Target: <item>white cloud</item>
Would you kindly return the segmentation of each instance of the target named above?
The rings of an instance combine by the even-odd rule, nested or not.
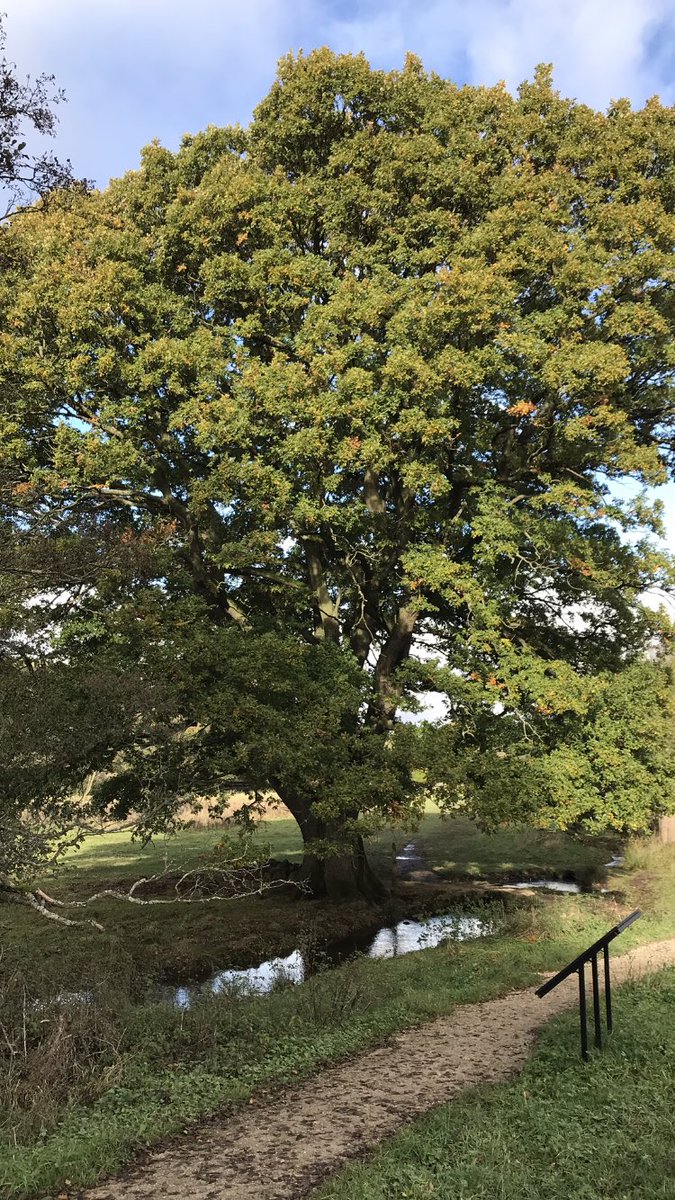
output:
[[[63,114],[59,143],[81,171],[101,180],[137,164],[139,147],[156,135],[173,147],[184,130],[194,131],[211,122],[245,121],[273,78],[277,59],[289,50],[327,44],[337,50],[364,50],[374,64],[385,67],[401,66],[406,50],[417,52],[427,66],[459,81],[494,83],[503,78],[511,89],[530,76],[538,61],[553,61],[561,90],[602,108],[614,97],[627,94],[638,104],[657,90],[668,100],[673,97],[671,61],[675,39],[675,12],[669,0],[472,0],[360,0],[337,7],[332,0],[191,0],[60,0],[4,0],[10,53],[25,70],[54,72],[71,99]]]
[[[493,83],[503,79],[512,90],[532,73],[538,62],[554,62],[557,84],[566,93],[603,109],[613,97],[628,96],[638,104],[658,90],[668,99],[673,96],[672,73],[667,62],[651,51],[652,38],[662,25],[673,35],[675,12],[668,0],[476,0],[471,5],[444,0],[428,3],[400,0],[396,3],[372,5],[331,25],[334,40],[348,49],[363,49],[380,65],[397,65],[409,49],[419,54],[427,66],[446,74],[456,65],[465,72],[459,82]]]
[[[265,93],[274,76],[276,59],[293,45],[295,24],[302,9],[277,0],[247,0],[241,3],[195,0],[189,5],[172,0],[64,0],[58,5],[49,0],[5,0],[8,55],[18,63],[19,73],[52,73],[67,92],[68,104],[61,109],[57,148],[60,154],[71,158],[77,172],[94,178],[100,183],[137,165],[140,148],[156,137],[173,148],[184,132],[196,132],[210,123],[222,124],[249,119],[252,108]]]
[[[566,92],[602,109],[612,99],[627,95],[640,104],[663,84],[671,91],[670,79],[656,80],[648,60],[648,42],[661,21],[672,13],[672,7],[663,0],[565,0],[555,5],[537,0],[513,0],[507,6],[490,1],[483,5],[490,32],[486,38],[476,29],[469,40],[473,78],[502,75],[511,87],[530,73],[537,61],[554,61],[559,86]]]

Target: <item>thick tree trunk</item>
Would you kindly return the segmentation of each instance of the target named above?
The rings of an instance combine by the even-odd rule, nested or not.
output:
[[[306,846],[301,869],[301,879],[307,882],[313,896],[317,898],[323,897],[335,902],[343,902],[360,899],[372,902],[380,902],[387,898],[387,889],[370,866],[362,840],[359,836],[355,847],[341,854],[324,857],[312,853],[311,846]]]
[[[304,855],[301,867],[301,879],[308,885],[313,896],[339,902],[362,899],[371,902],[380,902],[387,898],[387,889],[369,864],[363,841],[360,836],[353,840],[346,839],[338,824],[321,820],[312,811],[311,802],[289,796],[280,792],[281,798],[294,816],[302,832],[304,844]],[[324,843],[344,844],[344,850],[335,854],[327,854],[321,851]]]

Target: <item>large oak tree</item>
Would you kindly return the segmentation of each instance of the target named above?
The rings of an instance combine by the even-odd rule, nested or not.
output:
[[[319,894],[377,893],[360,838],[370,822],[399,816],[420,801],[410,768],[422,753],[429,780],[486,817],[551,817],[563,825],[645,827],[673,763],[655,702],[669,694],[665,668],[637,662],[655,627],[638,600],[645,587],[666,584],[669,567],[647,540],[660,521],[644,497],[617,484],[662,484],[672,463],[675,200],[675,112],[653,99],[639,112],[620,101],[603,114],[558,96],[545,69],[513,97],[503,88],[457,87],[408,59],[403,71],[374,72],[364,58],[319,51],[286,59],[248,128],[209,128],[172,153],[156,144],[145,150],[141,167],[99,193],[66,197],[39,222],[14,222],[2,235],[0,386],[6,405],[0,440],[7,628],[12,631],[11,686],[36,713],[50,709],[37,690],[53,688],[71,739],[50,733],[53,755],[26,745],[21,777],[7,769],[5,787],[24,795],[32,777],[53,797],[86,768],[117,766],[99,802],[119,814],[133,807],[155,828],[185,796],[218,793],[234,775],[260,791],[273,787],[299,822],[308,847],[304,870]],[[446,694],[450,723],[422,735],[399,719],[419,688]],[[625,718],[635,695],[644,718],[633,741],[599,718],[612,694]]]

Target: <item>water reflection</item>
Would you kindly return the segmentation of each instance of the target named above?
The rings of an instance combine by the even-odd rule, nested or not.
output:
[[[410,862],[411,861],[421,861],[421,857],[417,851],[417,847],[415,842],[411,841],[404,846],[399,854],[396,855],[396,861]]]
[[[505,885],[506,887],[514,889],[544,889],[558,892],[571,893],[581,893],[581,887],[579,883],[557,880],[538,880],[534,881],[527,881]]]
[[[403,920],[394,927],[381,929],[366,952],[370,958],[389,958],[436,946],[446,939],[463,940],[484,936],[492,931],[492,926],[478,917],[450,915],[439,917],[433,917],[423,921]]]
[[[333,955],[336,962],[347,957],[360,948],[369,958],[389,958],[436,946],[446,939],[461,940],[485,936],[493,932],[493,924],[474,916],[447,915],[418,921],[404,920],[392,927],[384,927],[365,945],[344,947],[343,952]],[[257,966],[245,969],[227,969],[216,972],[206,983],[185,985],[163,989],[161,999],[185,1010],[200,996],[216,995],[228,992],[256,995],[267,994],[281,983],[300,984],[312,971],[301,951],[296,950],[285,958],[279,957],[267,960]]]
[[[300,951],[295,951],[286,957],[277,957],[264,962],[256,967],[243,970],[224,970],[217,973],[210,982],[211,990],[215,995],[228,990],[245,983],[246,989],[258,993],[269,992],[275,985],[283,982],[300,983],[304,981],[305,973],[305,965],[303,956]]]
[[[405,845],[401,851],[396,855],[396,862],[399,876],[404,879],[423,873],[426,876],[431,876],[433,873],[427,869],[415,842],[411,841]]]

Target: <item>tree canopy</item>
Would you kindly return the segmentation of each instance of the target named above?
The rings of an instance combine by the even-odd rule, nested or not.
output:
[[[421,802],[411,767],[423,765],[439,796],[497,820],[515,814],[590,827],[643,828],[672,798],[668,668],[643,658],[646,646],[669,635],[639,601],[645,589],[669,584],[671,567],[650,536],[661,531],[659,511],[638,488],[622,499],[617,483],[662,484],[673,463],[675,111],[653,100],[636,112],[623,100],[603,114],[558,95],[544,67],[513,96],[503,87],[457,87],[408,58],[402,71],[376,72],[363,57],[319,51],[287,58],[248,128],[208,128],[173,153],[154,143],[144,151],[141,169],[90,195],[66,194],[36,221],[12,221],[0,240],[0,391],[5,409],[0,435],[4,681],[57,732],[27,745],[24,766],[1,766],[7,794],[59,797],[86,770],[116,763],[116,780],[101,793],[100,804],[144,812],[150,828],[188,795],[218,794],[235,775],[254,789],[274,788],[297,818],[308,843],[307,870],[317,891],[374,890],[359,838],[368,823],[399,816]],[[418,731],[400,718],[424,687],[447,696],[448,722]],[[631,730],[628,714],[637,695],[643,718]],[[325,855],[347,839],[351,856]]]

